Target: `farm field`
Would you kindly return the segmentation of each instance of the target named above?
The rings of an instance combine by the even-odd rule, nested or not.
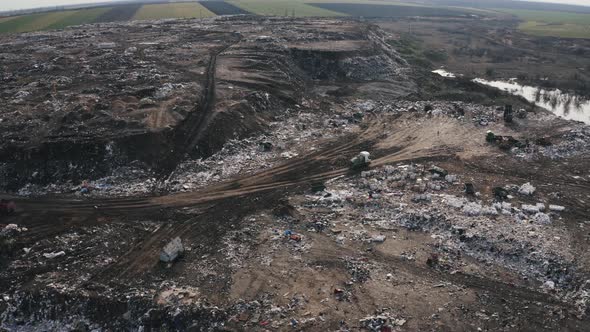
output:
[[[16,17],[1,17],[0,19],[0,23],[6,22],[15,18]]]
[[[309,5],[332,11],[339,12],[354,16],[373,17],[394,17],[417,16],[456,16],[465,15],[466,11],[443,8],[420,6],[414,6],[387,4],[357,3],[342,3],[321,2],[317,3],[312,3]]]
[[[249,14],[250,12],[244,9],[227,2],[223,1],[203,1],[199,3],[206,8],[211,12],[217,15],[230,15]]]
[[[512,10],[509,12],[523,19],[528,20],[549,23],[566,23],[573,24],[590,25],[590,14],[563,12],[540,11],[530,10]]]
[[[111,7],[111,9],[105,12],[97,18],[94,22],[111,22],[124,21],[131,20],[135,14],[143,5],[139,4],[133,4],[131,5],[123,5]]]
[[[60,29],[65,27],[89,23],[170,18],[195,18],[222,15],[250,14],[267,16],[326,17],[351,16],[373,18],[379,17],[436,16],[450,17],[468,14],[480,14],[486,16],[513,15],[523,21],[517,26],[520,31],[531,35],[573,38],[590,38],[590,13],[567,11],[567,6],[561,11],[553,11],[544,6],[538,7],[544,10],[530,10],[525,8],[532,8],[527,4],[516,4],[514,8],[507,8],[496,2],[494,7],[483,7],[479,4],[471,6],[466,1],[456,0],[449,0],[445,2],[428,2],[418,3],[393,0],[265,0],[189,1],[185,2],[146,4],[137,3],[113,6],[40,13],[10,17],[0,17],[0,33],[17,33],[44,30]],[[442,3],[449,5],[445,7],[437,6]]]
[[[305,3],[303,1],[273,0],[233,0],[231,3],[251,13],[259,15],[270,16],[285,16],[286,13],[289,16],[305,17],[314,16],[323,16],[327,17],[342,16],[347,16],[346,14],[331,10],[322,8]]]
[[[519,25],[520,30],[528,34],[539,36],[546,36],[566,38],[590,38],[590,25],[586,25],[565,23],[549,23],[532,21],[528,21]]]
[[[517,16],[521,19],[525,21],[519,25],[519,29],[526,33],[541,36],[548,36],[570,38],[590,38],[590,14],[566,12],[548,11],[524,10],[511,10],[510,13]]]
[[[144,5],[136,12],[133,18],[135,20],[144,20],[168,18],[198,18],[215,16],[215,14],[199,3],[195,2],[189,3],[154,4]]]
[[[96,21],[95,20],[99,17],[107,12],[112,9],[108,7],[103,8],[97,8],[77,11],[73,12],[68,16],[57,22],[46,27],[46,29],[61,29],[70,26],[85,24]]]
[[[100,16],[109,11],[111,7],[105,8],[89,9],[46,13],[4,18],[4,20],[0,20],[0,33],[13,32],[25,32],[48,29],[62,28],[71,25],[83,24],[92,22]]]

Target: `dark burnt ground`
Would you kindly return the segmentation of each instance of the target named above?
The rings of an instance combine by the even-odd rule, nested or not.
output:
[[[99,23],[106,22],[128,21],[134,16],[137,11],[141,8],[142,4],[133,4],[131,5],[126,5],[116,6],[107,12],[98,17],[95,22]]]
[[[460,16],[466,14],[464,12],[453,10],[438,8],[411,6],[383,5],[365,4],[339,3],[308,3],[310,5],[325,9],[348,14],[355,17],[361,16],[366,17],[400,17],[423,16]]]
[[[249,12],[232,4],[228,3],[224,1],[201,1],[199,3],[217,15],[233,15],[246,14],[250,14]]]

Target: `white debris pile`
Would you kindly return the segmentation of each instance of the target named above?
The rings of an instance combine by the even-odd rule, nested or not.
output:
[[[43,256],[48,259],[52,259],[64,256],[67,254],[63,251],[58,251],[60,252],[54,252],[44,253]]]
[[[535,214],[532,219],[536,224],[545,225],[549,224],[551,223],[551,219],[549,215],[541,212],[539,212]]]
[[[528,160],[533,160],[543,158],[549,158],[554,160],[558,160],[572,157],[587,153],[590,149],[590,126],[582,123],[572,123],[567,126],[566,130],[552,134],[550,139],[541,137],[535,140],[529,140],[527,145],[522,147],[513,147],[511,151],[517,157]],[[555,119],[552,118],[545,121],[552,121]]]
[[[176,259],[184,253],[185,249],[181,240],[180,237],[176,237],[167,244],[162,250],[160,254],[160,261],[168,263],[175,261]]]
[[[185,88],[185,84],[177,83],[165,83],[155,92],[154,97],[159,100],[162,100],[170,97],[176,93],[182,92]]]
[[[569,266],[573,264],[575,256],[568,243],[570,236],[564,228],[548,227],[558,215],[559,208],[547,208],[545,203],[519,204],[503,201],[487,203],[477,197],[456,195],[464,190],[462,185],[449,183],[439,174],[442,170],[417,164],[380,167],[363,172],[356,179],[342,178],[328,184],[326,191],[308,197],[307,208],[328,207],[339,216],[321,219],[336,231],[331,235],[338,244],[350,241],[374,241],[376,231],[401,227],[413,231],[426,231],[431,233],[439,249],[449,253],[461,252],[485,263],[496,263],[522,275],[545,282],[548,276],[558,289],[562,289],[567,286],[571,279]],[[421,185],[430,182],[445,184],[444,189],[440,191]],[[424,195],[430,196],[430,202],[418,198]],[[534,192],[527,184],[524,189],[527,193]],[[337,231],[343,227],[348,231]],[[435,173],[426,170],[435,169]]]
[[[19,225],[15,224],[9,224],[0,229],[0,235],[5,236],[12,235],[14,234],[28,231],[29,230],[25,227],[19,227]]]
[[[555,160],[566,158],[586,153],[590,150],[590,126],[583,124],[578,124],[576,128],[567,131],[562,135],[561,139],[557,140],[548,146],[538,146],[538,153],[545,157],[548,157]]]
[[[529,183],[525,183],[519,188],[518,192],[523,195],[533,195],[536,190],[536,188]]]
[[[462,211],[465,215],[470,216],[478,216],[482,214],[482,206],[478,203],[474,202],[470,202],[463,206]]]
[[[435,116],[440,116],[444,115],[451,116],[458,118],[463,118],[467,112],[473,114],[474,118],[482,117],[484,115],[492,121],[496,121],[497,115],[494,107],[480,105],[462,102],[454,102],[431,100],[433,101],[414,101],[400,100],[393,104],[385,103],[375,103],[372,110],[374,112],[398,113],[399,112],[423,112]]]
[[[368,316],[362,319],[360,319],[359,323],[361,327],[369,331],[379,332],[380,331],[391,331],[395,327],[399,327],[404,325],[407,321],[406,319],[392,315],[387,312],[382,312],[378,314],[373,316]]]

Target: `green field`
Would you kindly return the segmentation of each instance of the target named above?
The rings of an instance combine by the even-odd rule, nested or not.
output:
[[[298,17],[321,16],[331,17],[334,16],[347,16],[345,14],[316,7],[307,4],[303,1],[297,0],[233,0],[231,1],[227,1],[247,11],[258,15],[271,16],[284,16],[286,12],[289,16],[294,15]]]
[[[417,7],[445,9],[444,8],[427,6],[414,3],[408,3],[403,0],[228,0],[227,2],[254,14],[269,16],[287,16],[307,17],[311,16],[328,17],[353,15],[358,12],[354,8],[345,10],[346,6],[323,6],[323,4],[349,4],[382,5],[374,8],[361,7],[368,16],[375,16],[384,11],[389,12],[388,16],[392,10],[402,16],[404,11],[411,12],[417,12],[404,9]],[[580,14],[567,12],[532,10],[484,9],[478,9],[458,7],[446,7],[446,8],[481,14],[496,13],[500,12],[518,16],[523,22],[519,27],[522,31],[533,35],[578,38],[590,38],[590,14]],[[112,6],[97,8],[44,13],[0,18],[0,33],[15,33],[42,30],[60,29],[69,26],[99,22],[99,17],[116,8]],[[131,13],[132,19],[141,20],[172,18],[188,18],[211,17],[216,15],[198,2],[187,0],[187,2],[180,2],[143,5],[135,14]],[[399,12],[394,9],[386,11],[384,5],[398,6]]]
[[[590,14],[581,14],[566,12],[537,11],[532,10],[512,10],[509,12],[525,20],[549,23],[566,23],[571,24],[590,25]]]
[[[45,29],[61,29],[70,26],[85,24],[93,22],[97,18],[111,9],[111,7],[104,8],[99,8],[82,10],[71,12],[72,14],[44,28]]]
[[[102,8],[67,11],[45,13],[21,16],[8,18],[0,22],[0,33],[13,32],[27,32],[32,31],[62,28],[73,25],[78,25],[91,22],[103,13],[111,9],[111,7],[106,8]]]
[[[52,12],[0,18],[0,33],[15,33],[57,29],[84,24],[95,23],[100,16],[117,7],[102,7],[98,8]],[[197,18],[201,15],[206,18],[216,15],[195,1],[186,3],[152,4],[142,6],[132,18],[137,20],[148,19],[175,18]]]
[[[0,23],[2,23],[13,19],[16,17],[1,17],[0,19]]]
[[[182,3],[160,4],[156,4],[144,5],[135,15],[132,19],[139,20],[161,19],[166,18],[200,18],[216,16],[216,15],[197,2],[193,2],[191,3]]]
[[[590,38],[590,25],[586,25],[563,23],[549,23],[532,21],[528,21],[519,25],[519,29],[528,34],[539,36],[547,36],[567,38]]]
[[[567,12],[547,11],[523,10],[510,10],[510,13],[517,16],[526,22],[521,23],[519,27],[523,32],[539,36],[549,36],[569,38],[590,38],[590,14],[580,14]]]

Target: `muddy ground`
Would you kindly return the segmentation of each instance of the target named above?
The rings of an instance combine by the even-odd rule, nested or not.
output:
[[[105,24],[1,38],[0,66],[7,69],[3,78],[0,162],[2,196],[17,202],[16,214],[0,217],[0,327],[9,331],[57,330],[204,331],[480,331],[581,331],[589,329],[590,271],[588,201],[590,197],[589,150],[590,128],[465,80],[438,77],[396,48],[398,36],[371,23],[329,19],[269,19],[234,17],[199,21],[187,20]],[[173,262],[161,262],[160,252],[176,236],[181,240],[185,251]],[[363,150],[371,152],[371,165],[352,171],[349,160]],[[508,102],[518,111],[512,123],[504,123],[502,108]],[[514,140],[486,141],[488,131]]]

